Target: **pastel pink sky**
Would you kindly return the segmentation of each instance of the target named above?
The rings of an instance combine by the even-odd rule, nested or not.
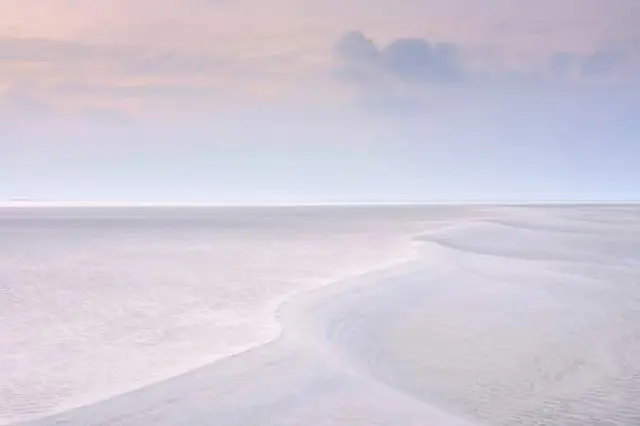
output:
[[[381,45],[402,36],[457,43],[464,49],[470,63],[480,69],[537,69],[545,66],[548,56],[558,51],[585,54],[613,45],[632,45],[640,40],[640,6],[636,0],[544,0],[538,1],[494,0],[341,0],[316,1],[294,0],[0,0],[0,59],[0,88],[5,98],[18,94],[63,108],[104,107],[129,110],[197,100],[198,105],[258,98],[336,98],[344,95],[343,89],[327,76],[335,60],[331,48],[346,31],[358,29]]]
[[[115,200],[254,202],[463,199],[639,199],[640,159],[640,0],[0,0],[0,199]]]

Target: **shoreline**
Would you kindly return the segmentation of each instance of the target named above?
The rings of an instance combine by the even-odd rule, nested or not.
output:
[[[100,423],[100,416],[91,415],[92,422],[87,419],[74,423],[74,418],[83,418],[83,413],[96,410],[101,413],[103,407],[108,407],[114,404],[119,407],[128,406],[127,399],[144,399],[155,394],[155,388],[183,387],[180,383],[194,379],[193,383],[201,382],[196,377],[202,373],[206,377],[208,371],[219,370],[221,376],[225,376],[224,370],[225,364],[242,364],[244,358],[252,359],[262,352],[272,353],[274,348],[283,348],[275,351],[283,353],[295,346],[308,347],[312,340],[318,341],[317,336],[304,336],[294,324],[303,316],[308,320],[312,317],[309,312],[303,312],[312,305],[318,305],[351,292],[366,288],[371,284],[404,276],[419,266],[421,255],[421,248],[424,244],[420,237],[434,233],[445,232],[449,229],[473,225],[483,218],[449,220],[445,225],[433,220],[434,228],[429,230],[424,229],[406,236],[410,254],[376,267],[321,284],[311,288],[297,290],[277,301],[273,312],[274,320],[278,327],[278,334],[271,339],[224,356],[217,360],[162,380],[98,401],[62,410],[43,417],[25,421],[8,423],[8,426],[33,426],[58,424],[65,419],[72,424],[84,425]],[[339,361],[341,369],[349,370],[350,367]],[[424,404],[423,400],[416,403]],[[430,223],[427,221],[420,226]],[[113,410],[118,412],[121,408]]]
[[[591,217],[592,210],[575,210],[557,215],[524,215],[519,218],[536,225],[536,229],[494,225],[487,211],[467,211],[468,216],[418,222],[420,229],[409,236],[413,257],[293,293],[278,304],[275,318],[281,329],[276,339],[238,354],[111,399],[17,426],[137,426],[144,423],[162,426],[194,425],[239,426],[352,426],[363,425],[390,426],[465,426],[525,424],[584,425],[611,418],[623,423],[638,417],[632,403],[638,389],[636,348],[628,337],[637,334],[638,297],[634,291],[639,272],[636,251],[640,228],[625,215]],[[580,240],[564,230],[566,226],[582,229]],[[627,356],[623,371],[618,369],[617,354]],[[512,211],[495,211],[501,217],[508,217]],[[462,249],[441,241],[464,244]],[[605,272],[593,274],[594,267]]]

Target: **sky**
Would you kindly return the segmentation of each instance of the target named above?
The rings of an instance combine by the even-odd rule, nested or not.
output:
[[[199,202],[229,204],[312,203],[414,203],[440,201],[635,201],[640,199],[640,101],[640,1],[629,0],[263,0],[0,0],[0,200],[155,202]]]

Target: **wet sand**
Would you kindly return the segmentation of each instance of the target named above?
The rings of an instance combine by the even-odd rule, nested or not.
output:
[[[277,315],[283,334],[275,341],[186,374],[112,399],[34,422],[29,426],[68,425],[390,425],[636,425],[640,417],[636,402],[640,396],[640,249],[640,209],[575,208],[501,209],[493,216],[439,225],[418,237],[419,255],[414,261],[307,292],[282,305]]]

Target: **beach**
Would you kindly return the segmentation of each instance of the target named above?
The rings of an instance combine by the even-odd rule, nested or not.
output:
[[[4,276],[15,280],[52,278],[53,269],[33,271],[26,267],[36,260],[58,266],[69,252],[77,253],[69,265],[83,265],[84,277],[102,280],[96,288],[70,288],[54,301],[81,294],[93,301],[80,316],[59,318],[50,327],[29,316],[3,327],[3,358],[22,368],[20,375],[3,367],[3,395],[15,396],[0,412],[4,424],[39,425],[446,425],[634,425],[640,418],[636,402],[640,391],[640,208],[632,206],[575,206],[499,206],[347,207],[264,210],[130,211],[77,211],[33,212],[31,219],[2,210],[0,230],[14,244],[2,251]],[[27,385],[39,371],[47,375],[75,359],[84,369],[68,368],[48,380],[57,386]],[[86,265],[110,268],[110,272],[95,277]],[[124,304],[117,322],[106,312]],[[120,300],[130,292],[137,302],[130,306]],[[105,295],[105,285],[118,281],[121,286]],[[67,336],[42,342],[43,328],[52,336]],[[107,378],[100,381],[79,380],[94,375]],[[67,271],[58,278],[79,278]],[[113,354],[138,358],[118,360]],[[164,260],[151,274],[148,268]],[[50,246],[42,249],[45,234]],[[98,341],[94,331],[103,330]]]

